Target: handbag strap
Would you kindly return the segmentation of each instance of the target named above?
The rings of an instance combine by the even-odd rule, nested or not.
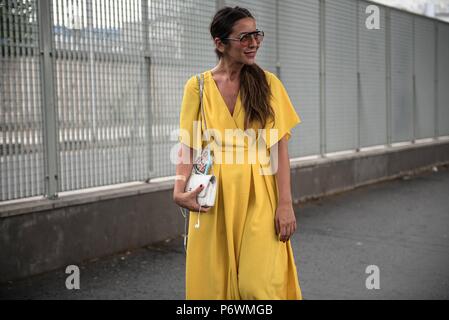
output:
[[[209,139],[207,128],[206,118],[204,113],[203,102],[204,81],[204,74],[203,73],[196,75],[197,78],[199,83],[200,101],[200,109],[202,116],[202,124],[204,121],[204,125],[206,134],[206,139],[210,140]]]
[[[202,117],[202,124],[204,120],[204,125],[206,129],[206,136],[207,134],[207,126],[203,108],[203,98],[204,80],[204,76],[202,73],[198,75],[196,75],[199,83],[200,101],[200,109]],[[186,208],[179,207],[183,216],[185,221],[184,228],[183,243],[184,241],[184,252],[187,253],[187,246],[188,230],[189,210],[185,209]],[[200,224],[199,218],[201,209],[202,206],[200,205],[198,213],[198,219],[196,225],[195,223],[195,228],[199,228]]]

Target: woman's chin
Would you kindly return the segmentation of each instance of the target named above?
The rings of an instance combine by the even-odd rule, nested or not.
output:
[[[255,58],[246,58],[244,63],[248,65],[250,65],[255,64],[256,60],[255,62]]]

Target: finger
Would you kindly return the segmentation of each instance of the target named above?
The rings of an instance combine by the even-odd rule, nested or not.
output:
[[[195,195],[200,193],[204,188],[203,184],[200,184],[197,188],[192,191],[193,195],[194,193]]]
[[[291,224],[287,224],[286,227],[285,241],[289,241],[288,240],[291,234]]]
[[[286,236],[286,231],[287,233],[286,226],[285,224],[281,224],[280,228],[281,230],[281,241],[285,242]]]
[[[192,200],[192,204],[191,206],[196,208],[197,210],[198,208],[197,197],[200,192],[204,189],[204,185],[199,185],[198,187],[193,190],[189,192],[188,193],[188,197],[191,202]],[[194,210],[196,209],[191,209]]]
[[[292,225],[291,223],[287,225],[286,228],[286,237],[285,241],[288,241],[292,233]]]
[[[294,222],[293,221],[290,225],[290,230],[288,239],[290,239],[292,236],[294,232],[294,228],[295,228]]]
[[[199,202],[195,202],[195,204],[191,206],[191,209],[189,210],[197,212],[199,211],[202,212],[206,212],[210,210],[213,207],[205,206],[201,206],[197,203]]]
[[[200,210],[199,205],[195,199],[194,201],[190,201],[189,206],[188,206],[190,211],[197,212]]]
[[[288,224],[287,229],[287,234],[286,241],[288,241],[291,237],[293,233],[293,229],[294,227],[293,222],[292,222]]]
[[[187,192],[189,198],[194,199],[195,199],[195,203],[196,202],[196,198],[199,193],[204,189],[204,186],[203,185],[199,185],[199,186],[192,190],[193,191]]]
[[[276,217],[275,220],[275,226],[276,234],[278,237],[279,239],[280,233],[280,228],[279,221]]]
[[[202,212],[208,212],[211,208],[212,207],[202,207]]]

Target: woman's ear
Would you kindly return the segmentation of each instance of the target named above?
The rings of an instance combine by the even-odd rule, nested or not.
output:
[[[215,46],[218,51],[222,53],[224,52],[225,48],[225,46],[219,37],[215,37],[214,40]]]

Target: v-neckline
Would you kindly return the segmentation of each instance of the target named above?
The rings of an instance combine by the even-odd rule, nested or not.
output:
[[[212,72],[213,71],[209,70],[209,74],[212,82],[213,82],[213,85],[217,91],[226,110],[227,110],[227,114],[232,118],[235,119],[235,118],[238,114],[240,103],[240,88],[236,99],[236,101],[233,110],[233,111],[232,115],[231,112],[220,90],[219,89],[217,84],[213,77]]]

